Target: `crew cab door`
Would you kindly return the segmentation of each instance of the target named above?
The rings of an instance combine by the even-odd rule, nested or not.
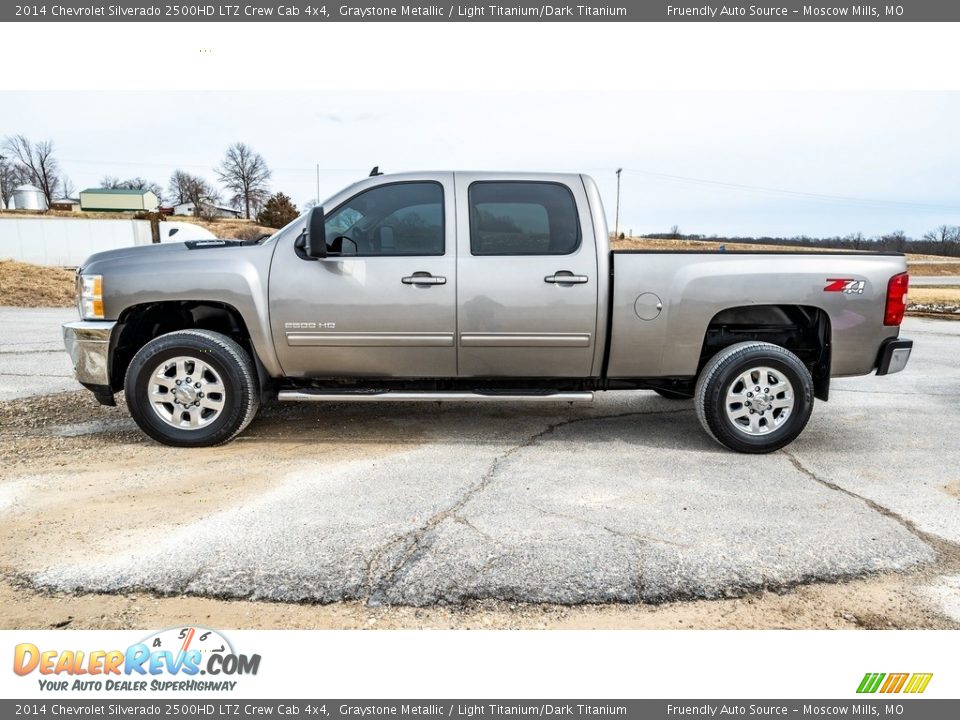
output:
[[[420,179],[384,182],[373,179],[360,183],[325,208],[328,257],[313,261],[299,256],[294,246],[295,233],[287,233],[275,252],[271,268],[269,293],[271,326],[280,365],[287,377],[451,377],[456,375],[456,284],[453,175],[432,173]]]
[[[459,376],[474,376],[582,378],[592,376],[597,327],[598,288],[596,246],[586,195],[579,175],[560,183],[555,176],[513,176],[508,180],[492,179],[488,176],[456,173],[458,242],[458,312]]]

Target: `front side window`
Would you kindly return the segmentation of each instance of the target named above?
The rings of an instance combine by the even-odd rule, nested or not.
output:
[[[580,245],[579,222],[574,199],[569,189],[557,183],[535,182],[474,182],[469,189],[469,202],[471,237],[471,251],[473,255],[561,255],[573,253]]]
[[[329,214],[324,221],[328,248],[330,254],[369,256],[386,255],[443,255],[445,250],[444,233],[443,188],[438,182],[410,182],[380,186],[361,192]]]

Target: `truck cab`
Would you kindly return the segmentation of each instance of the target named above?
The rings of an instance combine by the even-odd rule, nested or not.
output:
[[[599,300],[607,285],[608,237],[594,181],[579,175],[430,173],[371,178],[348,189],[325,203],[326,257],[311,258],[284,247],[301,231],[295,228],[278,238],[269,283],[270,324],[278,362],[285,377],[445,378],[468,377],[593,377],[601,371],[604,321]]]

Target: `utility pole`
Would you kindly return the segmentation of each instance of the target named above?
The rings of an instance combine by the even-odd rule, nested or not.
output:
[[[622,168],[618,168],[616,171],[617,181],[616,204],[615,227],[615,231],[614,240],[619,239],[619,217],[620,195],[620,183]]]
[[[320,201],[320,167],[318,162],[316,168],[316,204],[319,205]]]

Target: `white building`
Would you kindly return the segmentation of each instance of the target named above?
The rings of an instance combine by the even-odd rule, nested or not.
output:
[[[240,211],[229,207],[218,205],[209,200],[204,200],[201,204],[201,209],[200,214],[207,217],[234,218],[238,218],[242,215]],[[196,205],[192,202],[185,202],[177,205],[173,207],[173,215],[182,216],[192,216],[196,215]]]
[[[159,205],[159,200],[153,191],[142,189],[124,189],[91,188],[81,191],[79,198],[82,211],[117,211],[121,212],[138,211],[155,211]]]

